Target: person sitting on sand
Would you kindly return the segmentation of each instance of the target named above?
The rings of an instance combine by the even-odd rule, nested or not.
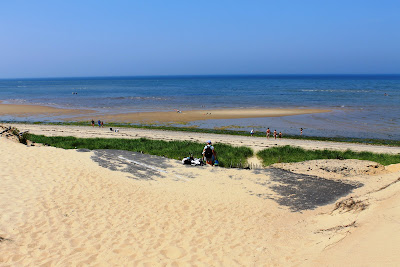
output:
[[[210,139],[206,142],[207,144],[204,148],[202,154],[203,154],[203,158],[205,158],[207,164],[213,165],[215,159],[216,161],[217,159],[217,158],[215,150]]]

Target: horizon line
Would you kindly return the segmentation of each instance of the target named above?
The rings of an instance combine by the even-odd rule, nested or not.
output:
[[[122,75],[116,76],[118,75],[94,76],[59,76],[37,77],[26,77],[4,78],[0,78],[0,80],[6,80],[29,79],[73,79],[88,78],[92,79],[101,78],[152,78],[157,77],[161,78],[176,77],[211,77],[230,77],[239,76],[246,77],[279,76],[283,76],[281,77],[288,76],[400,76],[400,73],[387,73],[383,74],[375,73],[369,74],[365,73],[353,74],[328,73],[324,74],[319,74],[306,73],[302,74],[169,74],[157,75],[159,74],[151,75]]]

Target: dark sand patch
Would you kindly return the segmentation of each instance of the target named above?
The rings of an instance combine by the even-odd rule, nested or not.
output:
[[[360,183],[347,183],[340,181],[336,181],[310,175],[299,174],[284,170],[275,168],[269,168],[271,169],[261,170],[257,172],[265,172],[274,183],[267,186],[280,196],[276,197],[269,194],[260,194],[257,196],[274,200],[281,205],[289,207],[293,212],[317,208],[317,207],[333,203],[340,198],[348,194],[353,190],[364,185]]]
[[[154,180],[158,178],[162,178],[164,173],[166,173],[166,169],[170,166],[169,159],[157,156],[144,154],[136,152],[125,151],[119,150],[95,150],[92,159],[96,162],[101,166],[110,170],[127,172],[133,175],[135,179],[150,180]]]

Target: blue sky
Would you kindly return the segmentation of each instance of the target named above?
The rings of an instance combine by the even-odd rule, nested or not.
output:
[[[37,77],[168,75],[240,74],[341,74],[400,73],[400,1],[360,1],[356,0],[348,1],[284,1],[116,1],[20,1],[0,1],[0,78]]]

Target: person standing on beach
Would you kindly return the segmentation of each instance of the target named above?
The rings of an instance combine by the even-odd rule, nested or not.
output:
[[[98,120],[98,126],[101,127],[101,122],[102,121]]]
[[[207,144],[204,148],[202,154],[203,154],[203,158],[205,158],[207,164],[213,165],[214,161],[218,159],[217,158],[215,150],[210,139],[206,142]]]
[[[104,124],[102,120],[101,122],[101,126],[103,129]]]
[[[282,132],[279,132],[279,139],[283,138],[282,137]]]
[[[303,130],[303,128],[300,128],[300,136],[302,136]]]
[[[254,134],[254,130],[253,128],[250,132],[251,136],[255,135]]]
[[[93,118],[91,121],[92,127],[94,127],[95,122],[94,122]]]
[[[274,135],[274,139],[278,138],[277,137],[277,132],[278,131],[274,130],[273,135]]]
[[[266,136],[268,140],[270,136],[270,134],[271,132],[269,128],[267,128],[266,132]]]

